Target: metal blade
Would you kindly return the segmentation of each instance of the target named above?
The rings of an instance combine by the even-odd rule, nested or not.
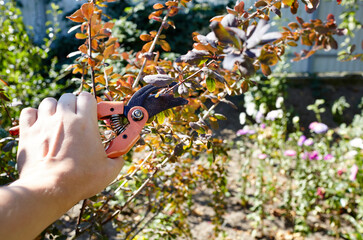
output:
[[[165,110],[179,106],[188,104],[188,100],[185,99],[180,97],[175,98],[172,94],[163,94],[165,95],[161,95],[156,98],[155,95],[152,95],[147,98],[144,103],[143,106],[148,112],[150,118],[159,113]]]
[[[189,102],[185,99],[180,97],[176,98],[171,94],[162,94],[157,97],[154,95],[149,95],[153,92],[162,88],[160,87],[156,87],[152,85],[147,85],[136,92],[132,97],[128,103],[124,110],[125,116],[131,108],[135,106],[141,106],[145,108],[148,112],[150,118],[155,115],[165,110],[178,106],[184,105]]]

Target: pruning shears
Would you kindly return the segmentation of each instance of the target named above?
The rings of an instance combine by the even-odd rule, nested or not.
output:
[[[161,94],[157,95],[151,94],[162,87],[156,87],[152,85],[148,85],[135,92],[126,105],[124,101],[103,101],[98,103],[97,110],[99,120],[104,120],[107,126],[117,134],[115,138],[111,140],[110,144],[106,148],[105,150],[109,158],[116,158],[128,152],[140,138],[140,134],[144,126],[148,120],[155,115],[165,110],[175,107],[187,104],[189,102],[185,99],[180,97],[175,97],[171,94]]]
[[[154,92],[162,88],[151,85],[148,85],[136,91],[126,105],[124,101],[102,101],[97,104],[97,116],[99,120],[103,120],[108,128],[110,128],[116,135],[109,143],[105,150],[109,158],[116,158],[127,153],[135,144],[140,138],[140,134],[147,121],[152,117],[161,112],[168,109],[187,104],[189,102],[185,99],[180,97],[175,97],[171,94],[151,94]],[[10,129],[9,131],[11,135],[19,135],[19,126]]]

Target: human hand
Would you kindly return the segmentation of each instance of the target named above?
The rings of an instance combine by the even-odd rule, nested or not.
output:
[[[39,106],[38,110],[31,108],[27,108],[22,111],[20,117],[20,130],[18,154],[18,164],[20,175],[18,182],[24,182],[36,184],[40,184],[44,187],[48,187],[65,202],[72,205],[82,199],[90,197],[104,189],[110,182],[116,178],[122,167],[124,162],[121,158],[113,159],[108,158],[104,150],[98,130],[97,117],[97,104],[94,98],[91,94],[84,92],[77,97],[72,94],[65,94],[60,98],[58,102],[52,98],[47,98],[43,100]]]

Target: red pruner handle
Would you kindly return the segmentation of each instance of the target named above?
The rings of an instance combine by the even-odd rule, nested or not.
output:
[[[148,119],[149,115],[145,108],[140,106],[136,106],[131,108],[126,116],[129,122],[128,126],[127,126],[125,131],[120,134],[114,139],[110,143],[105,150],[109,158],[116,158],[125,154],[133,147],[140,138],[140,134]],[[107,118],[114,114],[124,114],[124,102],[99,102],[98,105],[98,119],[103,119],[110,127],[110,120]]]

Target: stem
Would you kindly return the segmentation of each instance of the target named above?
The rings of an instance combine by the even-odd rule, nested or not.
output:
[[[88,55],[90,60],[94,60],[92,58],[92,38],[91,33],[92,19],[91,17],[88,23],[88,35],[89,51]],[[94,70],[93,66],[90,65],[91,71],[92,91],[93,90],[94,97],[97,99],[96,92],[95,81],[94,74]],[[92,0],[91,2],[93,2]]]
[[[168,93],[172,91],[173,89],[187,81],[188,81],[197,75],[204,70],[202,68],[197,71],[193,73],[193,74],[179,82],[179,83],[175,85],[166,91],[166,93]],[[207,67],[213,63],[217,62],[215,60],[211,60],[206,66]]]
[[[4,101],[5,100],[1,99],[1,103],[8,117],[9,117],[10,121],[14,121],[13,120],[9,112],[7,107],[4,103]]]
[[[85,206],[86,208],[87,199],[84,199],[82,205],[82,207],[81,207],[77,222],[76,229],[75,237],[76,236],[78,236],[80,232],[80,228],[79,227],[82,220],[82,216],[84,212]]]
[[[169,16],[169,11],[164,17],[156,35],[148,52],[148,53],[152,53],[161,34],[163,27],[167,20]],[[134,82],[132,88],[136,88],[139,83],[139,82],[141,78],[145,67],[146,67],[147,59],[148,58],[144,58],[144,60],[137,77]]]

